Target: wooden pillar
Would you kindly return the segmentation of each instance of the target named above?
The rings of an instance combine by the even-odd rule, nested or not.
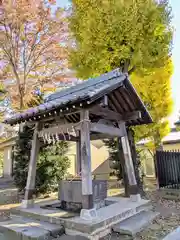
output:
[[[83,209],[92,209],[93,207],[93,200],[92,183],[91,164],[91,155],[90,138],[90,134],[89,111],[87,110],[83,110],[80,115],[81,115],[81,161],[81,170],[82,190],[82,201]]]
[[[28,201],[33,199],[33,195],[35,192],[35,187],[36,173],[36,169],[37,161],[39,150],[40,145],[38,137],[38,124],[36,124],[33,136],[32,143],[31,154],[30,159],[28,172],[28,176],[26,185],[25,196],[25,201]]]
[[[135,176],[135,174],[131,152],[129,143],[126,129],[125,124],[126,123],[122,123],[118,126],[121,128],[123,128],[124,134],[123,138],[122,136],[121,138],[122,146],[124,154],[125,164],[125,169],[128,177],[129,187],[129,193],[130,195],[134,195],[138,194],[138,190],[137,183]]]
[[[77,176],[81,175],[81,138],[80,131],[77,131],[76,136],[78,137],[78,141],[76,141],[76,174]]]
[[[142,197],[144,195],[143,184],[143,177],[141,176],[140,167],[141,165],[140,158],[137,153],[134,139],[134,131],[132,129],[128,128],[127,131],[129,143],[131,152],[132,158],[135,174],[136,180],[137,182],[138,190]]]

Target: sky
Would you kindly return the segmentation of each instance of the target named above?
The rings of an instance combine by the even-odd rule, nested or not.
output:
[[[172,96],[174,104],[173,111],[172,115],[170,116],[170,120],[172,127],[173,125],[173,123],[179,119],[180,113],[180,67],[180,0],[169,0],[170,4],[172,8],[173,18],[172,22],[174,29],[174,33],[173,46],[172,55],[174,66],[174,73],[171,80],[172,92]],[[63,7],[68,5],[69,4],[68,0],[57,0],[57,3],[58,5]]]
[[[180,65],[180,0],[170,0],[170,3],[172,7],[173,17],[173,25],[175,29],[174,35],[173,46],[173,52],[172,54],[174,66],[174,73],[172,77],[171,84],[172,82],[172,94],[174,103],[174,107],[172,116],[170,120],[171,120],[171,123],[177,120],[178,118],[179,113],[180,109],[180,68],[179,63]]]

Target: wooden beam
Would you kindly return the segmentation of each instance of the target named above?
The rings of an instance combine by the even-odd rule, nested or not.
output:
[[[123,110],[123,112],[127,112],[129,108],[126,102],[119,92],[120,91],[116,91],[113,93],[112,94],[116,100],[119,105],[120,105]]]
[[[90,123],[90,129],[92,132],[96,132],[101,133],[108,135],[112,137],[121,137],[125,135],[125,134],[124,130],[120,128],[114,127],[107,125],[99,123]]]
[[[73,122],[77,122],[77,120],[74,114],[70,114],[72,115],[69,115],[73,121]]]
[[[89,111],[87,110],[83,110],[80,115],[81,117],[81,169],[82,189],[82,201],[83,209],[89,209],[93,208],[93,200],[92,183],[91,164],[91,156],[90,137],[90,124],[88,120],[89,120]]]
[[[95,106],[89,109],[90,113],[95,115],[100,116],[105,119],[116,121],[125,121],[125,122],[127,121],[139,119],[141,118],[141,112],[139,111],[127,112],[123,114],[121,114],[117,112],[111,110],[105,107],[97,106]]]
[[[121,109],[124,109],[123,108],[122,104],[119,104],[119,103],[116,98],[115,98],[113,94],[112,94],[110,95],[109,96],[110,100],[111,98],[112,103],[115,108],[117,112],[121,111]],[[123,113],[124,111],[125,110],[122,110]]]

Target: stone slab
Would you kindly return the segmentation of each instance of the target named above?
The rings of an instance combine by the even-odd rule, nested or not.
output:
[[[180,227],[177,228],[172,232],[166,236],[163,240],[180,240]]]
[[[46,239],[48,240],[50,237],[50,232],[46,230],[36,227],[32,226],[27,223],[20,221],[8,220],[10,221],[0,222],[0,232],[5,235],[5,239],[10,240],[10,239],[15,240],[42,240]]]
[[[62,226],[54,225],[49,223],[34,221],[30,219],[25,219],[20,217],[14,216],[12,219],[4,222],[0,222],[0,232],[4,235],[5,239],[10,240],[10,239],[15,240],[37,240],[52,239],[53,237],[57,237],[63,234],[64,233],[63,228]]]
[[[117,224],[112,228],[114,232],[118,232],[119,233],[133,236],[151,223],[159,214],[160,213],[149,211],[143,211],[138,214]]]
[[[52,224],[47,222],[37,221],[32,219],[28,219],[20,216],[12,215],[11,216],[11,217],[14,222],[19,221],[21,221],[30,225],[31,226],[32,226],[42,229],[49,231],[51,236],[54,237],[60,236],[64,234],[64,227],[60,225]]]

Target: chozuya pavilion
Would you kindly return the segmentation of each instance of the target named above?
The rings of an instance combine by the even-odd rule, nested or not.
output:
[[[14,125],[24,122],[27,124],[34,124],[35,128],[33,138],[25,196],[22,204],[23,210],[32,209],[33,205],[33,194],[35,190],[36,164],[38,153],[41,142],[45,142],[49,143],[61,140],[71,141],[75,141],[77,146],[77,153],[79,170],[81,177],[81,191],[82,207],[78,222],[83,219],[82,224],[89,224],[106,221],[106,226],[110,226],[123,220],[137,213],[137,206],[143,205],[145,200],[141,199],[138,190],[134,170],[129,142],[127,135],[127,127],[132,126],[151,123],[152,119],[147,110],[130,81],[127,74],[122,73],[119,69],[115,70],[95,78],[90,79],[74,86],[52,94],[46,99],[44,103],[36,107],[17,114],[5,121],[8,124]],[[121,139],[121,144],[123,149],[126,173],[128,177],[128,181],[130,186],[130,197],[123,200],[120,198],[118,200],[112,197],[110,202],[104,199],[105,203],[101,208],[94,204],[94,186],[91,171],[91,161],[90,142],[91,140],[112,138],[117,137]],[[81,232],[75,223],[70,228]],[[88,234],[92,235],[96,228],[92,232],[89,230]],[[131,211],[128,209],[134,209]]]

